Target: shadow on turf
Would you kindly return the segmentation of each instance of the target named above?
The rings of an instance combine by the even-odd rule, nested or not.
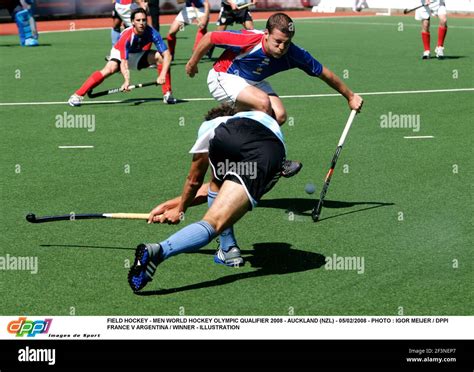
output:
[[[131,98],[129,99],[125,99],[119,102],[109,102],[105,101],[99,102],[94,102],[94,100],[87,101],[83,102],[82,106],[83,105],[87,105],[90,107],[98,105],[110,105],[123,104],[140,105],[144,103],[160,103],[164,105],[163,100],[162,98]],[[186,103],[190,101],[188,101],[183,99],[177,99],[176,105],[177,104]],[[114,97],[112,95],[110,98]],[[107,96],[102,97],[103,98]],[[169,105],[172,106],[174,105]]]
[[[204,282],[192,284],[176,288],[137,292],[136,294],[141,296],[160,295],[165,295],[180,292],[218,286],[229,284],[239,280],[271,275],[280,275],[317,269],[325,265],[325,257],[321,254],[293,249],[289,243],[258,243],[253,245],[253,250],[241,250],[242,255],[245,260],[245,264],[257,269],[256,271],[240,273],[238,268],[223,268],[235,274]],[[195,253],[213,256],[216,250],[201,250]],[[159,280],[159,267],[155,277],[155,282]]]
[[[441,60],[447,60],[454,59],[452,60],[466,58],[466,56],[443,56],[445,57],[438,59]],[[436,60],[437,60],[437,58],[433,58],[433,57],[429,59]]]
[[[280,199],[265,199],[260,201],[258,205],[259,208],[272,208],[283,209],[287,212],[292,212],[298,215],[307,216],[311,216],[311,212],[313,208],[317,203],[319,199],[293,198],[282,198]],[[349,214],[361,212],[381,207],[394,205],[394,203],[372,202],[349,202],[328,200],[324,200],[323,213],[325,209],[329,209],[350,208],[359,205],[369,205],[368,207],[331,216],[319,219],[319,222],[325,220]]]
[[[14,47],[25,48],[20,45],[21,44],[16,43],[14,44],[0,44],[0,47]],[[44,47],[48,47],[53,45],[51,44],[39,44],[39,45],[34,47],[32,48]]]

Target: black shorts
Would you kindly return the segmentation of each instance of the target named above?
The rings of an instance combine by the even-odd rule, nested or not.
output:
[[[273,187],[279,179],[285,155],[285,149],[283,144],[272,131],[257,121],[247,118],[233,118],[215,128],[215,137],[210,140],[209,153],[209,159],[215,178],[221,181],[228,180],[242,184],[245,188],[252,206],[256,206],[261,197]]]
[[[234,24],[234,23],[243,24],[247,21],[251,21],[253,20],[250,13],[248,9],[244,9],[236,11],[232,10],[230,6],[223,3],[219,14],[218,19],[216,24],[219,26],[224,25],[230,26]]]

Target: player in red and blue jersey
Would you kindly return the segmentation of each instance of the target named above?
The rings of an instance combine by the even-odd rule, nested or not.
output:
[[[346,84],[305,50],[292,43],[292,39],[295,33],[294,23],[290,17],[283,13],[276,13],[268,19],[265,31],[245,30],[237,32],[233,31],[211,32],[204,37],[194,52],[186,66],[186,73],[192,78],[198,71],[197,64],[210,48],[214,46],[225,48],[224,52],[216,62],[208,75],[208,84],[210,92],[215,99],[222,102],[230,102],[236,105],[239,110],[247,110],[251,109],[265,112],[270,115],[274,114],[281,126],[287,119],[286,111],[281,100],[265,79],[282,71],[298,68],[310,75],[321,79],[347,99],[350,109],[360,110],[363,103],[362,97],[353,93]]]
[[[140,70],[156,64],[158,72],[157,84],[162,85],[163,97],[164,102],[169,104],[176,103],[176,99],[172,96],[170,71],[171,55],[159,33],[154,29],[146,24],[147,20],[147,16],[146,12],[143,8],[139,8],[132,11],[131,18],[133,26],[123,31],[119,40],[112,49],[110,55],[110,59],[101,71],[95,71],[75,93],[70,98],[68,102],[70,106],[80,106],[86,93],[100,84],[108,77],[119,71],[121,72],[124,78],[124,82],[121,87],[122,90],[127,91],[130,84],[130,69]],[[156,45],[157,51],[151,49],[152,44]]]
[[[195,39],[193,50],[194,50],[202,38],[207,32],[207,28],[209,20],[210,6],[208,0],[186,0],[185,6],[179,13],[171,25],[167,37],[168,46],[173,59],[174,57],[176,42],[176,35],[178,31],[182,30],[184,26],[196,22],[198,27]]]

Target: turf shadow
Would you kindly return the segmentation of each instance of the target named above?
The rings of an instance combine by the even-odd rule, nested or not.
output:
[[[16,43],[14,44],[0,44],[0,47],[13,47],[24,48],[26,47],[19,45],[21,44]],[[32,47],[28,47],[26,48],[30,48],[47,47],[52,46],[52,44],[39,44],[39,45]]]
[[[447,60],[454,59],[452,60],[466,58],[466,56],[445,56],[439,60]]]
[[[83,102],[83,106],[94,107],[92,106],[107,105],[128,104],[136,106],[136,105],[140,105],[144,103],[160,103],[164,105],[163,100],[162,98],[153,98],[147,97],[149,98],[133,98],[125,99],[119,102],[109,102],[105,101],[101,102],[95,102],[92,100]],[[176,105],[177,104],[186,103],[190,101],[188,101],[183,99],[177,99]],[[113,94],[110,98],[112,99]],[[106,97],[105,95],[103,98]],[[172,106],[174,105],[169,105]]]
[[[319,199],[293,198],[282,198],[278,199],[265,199],[260,201],[258,205],[259,208],[272,208],[283,209],[287,212],[292,212],[298,215],[307,216],[311,216],[311,211],[317,203]],[[344,215],[361,212],[381,207],[394,205],[394,203],[374,202],[351,202],[328,200],[324,200],[324,204],[323,209],[334,209],[349,208],[360,205],[369,205],[368,207],[331,216],[319,219],[319,221],[338,217]]]
[[[246,262],[245,265],[249,265],[257,270],[250,272],[232,274],[217,279],[204,282],[187,285],[182,287],[138,292],[136,294],[142,296],[163,295],[224,285],[240,280],[272,275],[280,275],[311,270],[321,268],[325,263],[325,258],[322,254],[293,249],[289,243],[257,243],[253,245],[253,250],[242,250],[241,252]],[[199,254],[213,255],[216,250],[199,250]],[[235,272],[240,269],[231,267],[227,270]],[[159,281],[159,268],[154,279]]]

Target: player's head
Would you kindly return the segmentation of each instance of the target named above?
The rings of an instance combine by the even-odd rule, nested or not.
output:
[[[232,105],[228,103],[224,103],[219,106],[213,108],[208,111],[205,117],[206,121],[215,119],[215,118],[223,116],[232,116],[236,114],[237,112],[236,108]]]
[[[286,54],[290,45],[292,39],[295,33],[295,29],[293,20],[289,16],[284,13],[275,13],[267,20],[265,32],[265,47],[268,53],[275,58],[279,58]]]
[[[147,21],[147,15],[146,11],[142,8],[135,8],[131,13],[131,18],[132,24],[136,32],[139,34],[143,33],[146,27]]]

